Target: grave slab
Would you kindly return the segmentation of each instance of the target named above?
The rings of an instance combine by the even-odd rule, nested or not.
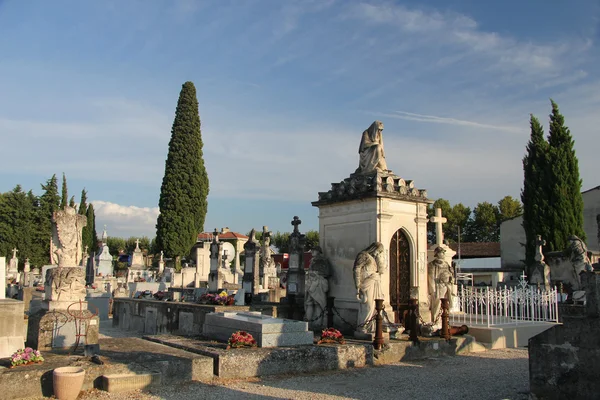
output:
[[[259,347],[270,347],[304,345],[312,345],[314,338],[312,331],[308,331],[308,322],[275,318],[263,315],[257,312],[220,312],[206,315],[203,330],[203,335],[220,340],[227,341],[234,332],[242,330],[251,334],[256,340]]]

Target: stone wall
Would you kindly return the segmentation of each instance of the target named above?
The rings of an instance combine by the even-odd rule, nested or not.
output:
[[[263,314],[276,317],[279,315],[286,316],[285,311],[286,306],[282,305],[224,306],[218,306],[179,302],[171,302],[142,299],[114,298],[113,311],[113,326],[125,330],[134,331],[148,335],[165,334],[172,334],[189,336],[201,334],[206,313],[215,312],[242,311],[259,311]]]
[[[600,273],[586,272],[581,275],[586,294],[587,303],[582,316],[580,308],[567,315],[563,316],[563,325],[558,325],[530,339],[529,344],[529,364],[530,388],[533,398],[556,399],[572,398],[583,399],[597,399],[600,392],[600,382],[598,375],[600,364]]]

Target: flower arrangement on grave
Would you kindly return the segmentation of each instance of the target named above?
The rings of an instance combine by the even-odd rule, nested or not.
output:
[[[233,333],[229,339],[227,349],[234,348],[252,347],[256,347],[257,343],[251,334],[245,331],[238,331]]]
[[[320,341],[319,339],[318,344],[327,343],[332,343],[345,344],[345,340],[343,336],[340,331],[334,328],[329,328],[322,331]]]
[[[227,291],[222,291],[221,293],[215,294],[206,293],[201,296],[198,302],[202,304],[223,305],[233,305],[235,302],[233,295],[228,296]]]
[[[28,347],[26,348],[17,350],[10,358],[11,362],[11,368],[16,366],[25,365],[33,363],[40,363],[44,361],[44,359],[39,351]]]

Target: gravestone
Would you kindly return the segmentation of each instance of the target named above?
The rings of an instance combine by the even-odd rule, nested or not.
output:
[[[253,296],[258,295],[260,282],[259,269],[259,257],[257,253],[259,249],[258,243],[255,237],[255,231],[253,227],[250,233],[250,239],[244,244],[245,258],[245,265],[242,286],[247,296]]]
[[[305,235],[300,233],[298,226],[301,224],[301,220],[295,215],[291,223],[294,228],[290,236],[289,255],[289,263],[287,279],[286,294],[286,300],[290,307],[289,317],[301,319],[304,312],[305,278],[304,263],[303,257],[305,241],[306,241]]]
[[[24,264],[23,277],[22,284],[25,288],[31,286],[31,268],[29,260],[29,258],[26,258],[26,260]]]
[[[309,331],[307,322],[275,318],[256,312],[218,312],[206,314],[203,328],[203,335],[219,340],[227,341],[231,335],[237,331],[242,330],[252,334],[257,343],[258,347],[274,347],[304,345],[312,345],[314,340],[313,331]]]
[[[0,358],[10,357],[15,352],[24,347],[24,331],[25,327],[24,320],[24,302],[12,299],[0,299]]]
[[[71,347],[77,343],[98,344],[99,317],[93,315],[87,308],[85,281],[85,269],[78,266],[82,258],[82,242],[81,231],[87,223],[87,218],[83,215],[79,215],[73,207],[66,206],[63,210],[54,211],[52,219],[53,227],[52,245],[53,259],[57,259],[58,267],[46,269],[45,284],[45,298],[41,310],[29,316],[27,338],[28,346],[42,350]],[[85,337],[78,336],[80,332],[85,332]]]
[[[14,279],[17,284],[19,283],[20,279],[20,275],[18,269],[18,259],[16,255],[18,251],[15,247],[12,251],[13,252],[13,256],[12,257],[9,261],[8,270],[7,268],[6,277],[8,279]]]
[[[214,292],[223,287],[224,279],[222,269],[222,265],[223,243],[219,241],[219,232],[215,229],[214,233],[214,237],[212,242],[210,246],[210,261],[209,286],[209,291]]]
[[[114,274],[113,265],[113,258],[110,253],[109,248],[107,242],[107,235],[106,224],[102,235],[102,244],[97,255],[95,257],[95,274],[103,276],[111,276]]]

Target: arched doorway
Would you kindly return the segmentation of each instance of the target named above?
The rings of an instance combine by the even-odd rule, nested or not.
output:
[[[403,318],[404,311],[408,309],[408,305],[410,297],[410,247],[408,239],[405,233],[400,228],[393,236],[390,243],[389,251],[390,273],[390,303],[395,315],[395,322],[400,322]]]

